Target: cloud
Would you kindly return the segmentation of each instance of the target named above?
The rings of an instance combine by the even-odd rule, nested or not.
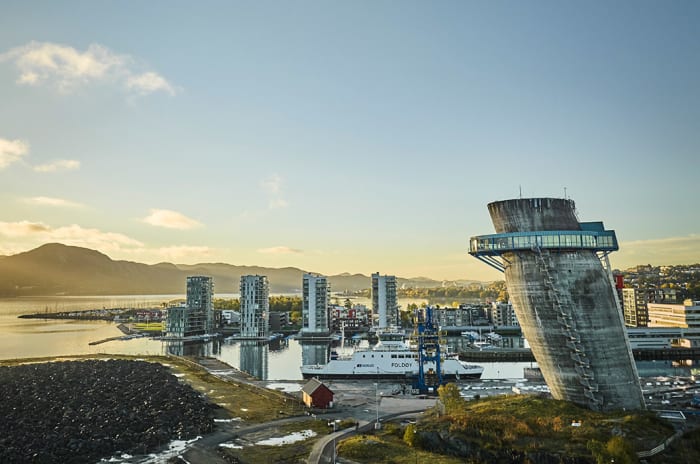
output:
[[[289,203],[283,197],[282,193],[283,182],[283,178],[277,174],[273,174],[259,182],[260,186],[264,192],[268,194],[268,205],[269,209],[277,209],[287,207]]]
[[[270,209],[274,209],[283,208],[288,206],[288,203],[285,199],[281,198],[274,198],[270,200],[268,204]]]
[[[616,267],[625,268],[640,264],[666,265],[679,264],[691,264],[700,262],[700,235],[696,234],[685,236],[646,240],[626,241],[621,241],[619,251],[610,255],[610,260]]]
[[[180,246],[161,247],[153,251],[167,260],[179,260],[183,258],[196,256],[197,259],[202,256],[212,256],[215,250],[206,246],[199,246],[180,245]]]
[[[45,206],[68,207],[79,208],[84,206],[82,204],[59,198],[47,197],[40,196],[38,197],[25,198],[24,202],[29,204]]]
[[[137,76],[131,76],[127,79],[126,84],[127,88],[133,90],[142,95],[146,95],[161,90],[173,96],[176,94],[176,90],[166,79],[154,72],[147,72]]]
[[[84,52],[69,46],[55,43],[32,41],[24,45],[14,48],[0,55],[0,62],[13,62],[19,73],[16,83],[22,85],[34,86],[45,84],[57,87],[62,93],[70,93],[74,88],[91,83],[116,83],[123,86],[129,91],[144,95],[160,91],[173,95],[176,93],[175,88],[162,76],[152,71],[142,71],[134,64],[135,60],[129,55],[115,53],[105,46],[98,44],[91,44]]]
[[[262,180],[260,183],[261,188],[266,192],[270,194],[276,194],[280,192],[282,183],[282,179],[278,174],[274,174]]]
[[[256,250],[260,253],[269,254],[302,254],[303,250],[292,248],[285,246],[275,246],[277,247],[264,248]]]
[[[203,224],[193,219],[189,218],[181,213],[174,211],[162,209],[151,209],[149,215],[141,221],[154,226],[175,229],[190,229],[199,227]]]
[[[0,235],[12,238],[17,237],[23,237],[29,235],[51,232],[51,228],[43,223],[37,222],[22,221],[16,222],[0,222]]]
[[[124,247],[142,247],[143,243],[120,233],[106,232],[93,228],[85,228],[76,224],[55,228],[40,222],[20,221],[18,222],[0,222],[0,236],[11,238],[20,238],[23,242],[37,244],[52,242],[58,242],[69,245],[98,249],[107,252],[120,250]]]
[[[79,169],[81,164],[80,161],[74,160],[56,160],[49,163],[35,166],[33,167],[34,171],[39,172],[51,172],[67,170],[74,170]]]
[[[20,140],[8,140],[0,137],[0,170],[19,160],[29,152],[29,144]]]

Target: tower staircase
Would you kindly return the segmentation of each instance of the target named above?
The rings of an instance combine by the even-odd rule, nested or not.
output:
[[[590,408],[594,410],[600,410],[602,406],[602,398],[598,395],[599,389],[587,355],[583,346],[571,312],[573,305],[569,298],[561,293],[550,269],[553,269],[552,260],[549,251],[535,246],[533,252],[538,266],[542,275],[549,299],[557,313],[557,321],[566,340],[566,346],[574,363],[574,368],[578,376],[579,383],[583,388],[583,395],[587,398]]]

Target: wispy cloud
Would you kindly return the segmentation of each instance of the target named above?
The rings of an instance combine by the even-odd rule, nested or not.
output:
[[[60,159],[62,160],[57,160],[47,163],[39,165],[33,167],[33,170],[37,172],[50,172],[71,170],[75,170],[79,169],[81,165],[80,161],[76,160],[70,160]]]
[[[200,222],[190,218],[178,212],[164,209],[151,209],[149,215],[141,220],[144,222],[154,226],[181,230],[190,229],[202,226]]]
[[[48,225],[38,222],[23,221],[13,222],[0,222],[0,235],[11,238],[22,237],[29,235],[47,233],[51,231],[51,229]]]
[[[646,240],[626,241],[621,241],[619,252],[612,254],[610,259],[614,266],[624,268],[640,264],[664,265],[669,264],[691,264],[700,262],[700,235],[696,234],[685,236]]]
[[[11,140],[0,138],[0,169],[4,169],[11,164],[19,160],[29,152],[29,144],[20,140]]]
[[[159,91],[164,91],[172,96],[176,94],[175,88],[162,76],[154,72],[147,72],[142,74],[128,77],[126,84],[127,88],[143,95]]]
[[[285,246],[276,246],[274,247],[258,249],[258,253],[271,254],[302,254],[303,250],[293,248]]]
[[[201,257],[212,256],[214,255],[214,249],[206,246],[201,246],[179,245],[180,246],[161,247],[154,250],[156,254],[168,260],[180,260],[184,258],[190,258],[201,259]]]
[[[266,192],[270,194],[276,194],[280,193],[281,188],[282,184],[282,178],[277,174],[272,174],[272,175],[262,180],[260,183],[261,188]]]
[[[175,87],[162,76],[150,70],[140,70],[132,57],[126,54],[117,54],[101,44],[91,44],[84,52],[66,45],[47,42],[32,41],[24,45],[14,48],[0,55],[0,62],[12,62],[20,73],[16,82],[21,85],[35,86],[45,84],[54,86],[63,93],[69,93],[74,89],[82,85],[96,83],[117,83],[129,91],[144,95],[160,91],[173,95],[177,92]]]
[[[268,205],[269,209],[277,209],[287,207],[288,203],[283,194],[283,178],[277,174],[273,174],[260,181],[260,186],[264,192],[268,195]]]
[[[39,196],[40,197],[36,197],[24,198],[24,202],[29,204],[45,206],[66,207],[77,208],[84,207],[84,205],[79,203],[59,198]]]
[[[86,228],[76,224],[55,228],[41,222],[19,221],[17,222],[0,222],[0,235],[12,239],[21,239],[25,243],[38,244],[50,242],[59,242],[64,244],[98,249],[106,252],[119,250],[123,247],[142,247],[143,243],[120,233],[106,232],[93,228]]]

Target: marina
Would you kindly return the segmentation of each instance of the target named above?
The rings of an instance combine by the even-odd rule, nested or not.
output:
[[[177,340],[156,340],[145,337],[91,344],[93,342],[123,336],[118,323],[94,320],[20,319],[18,315],[31,313],[47,306],[63,311],[75,311],[107,307],[140,307],[157,306],[163,301],[175,299],[182,295],[148,295],[107,297],[54,297],[3,299],[0,303],[0,358],[6,359],[95,354],[159,355],[169,353],[190,356],[211,356],[264,381],[302,381],[301,365],[323,365],[330,359],[332,350],[339,351],[340,342],[335,340],[307,341],[287,337],[268,342],[217,339],[204,342]],[[449,353],[460,353],[460,358],[470,364],[475,363],[482,367],[481,380],[523,379],[524,368],[537,367],[528,348],[469,350],[469,340],[457,331],[455,336],[445,337]],[[671,350],[634,350],[637,367],[640,377],[667,376],[688,377],[698,373],[697,349]],[[505,346],[520,347],[524,340],[516,335],[504,335],[500,343]],[[344,341],[349,354],[360,341],[359,337],[352,337]]]

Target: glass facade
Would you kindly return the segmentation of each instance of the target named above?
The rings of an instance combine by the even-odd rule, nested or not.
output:
[[[470,254],[476,255],[483,254],[497,255],[504,251],[517,250],[530,250],[534,248],[559,249],[588,249],[596,251],[615,251],[619,249],[614,231],[548,231],[496,234],[473,237],[470,240]]]

